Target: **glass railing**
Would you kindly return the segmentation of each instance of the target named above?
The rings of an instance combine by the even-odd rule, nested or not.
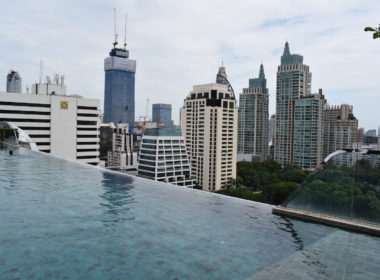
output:
[[[13,128],[6,122],[4,122],[0,121],[0,142],[1,142],[15,146],[18,146],[18,142],[17,140],[18,136],[18,132],[17,129]]]
[[[352,219],[357,219],[380,224],[380,151],[355,151],[345,152],[341,151],[329,156],[318,170],[309,176],[302,184],[283,205],[292,208],[322,213],[335,216]]]

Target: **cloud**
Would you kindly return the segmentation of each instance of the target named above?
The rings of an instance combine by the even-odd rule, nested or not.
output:
[[[264,63],[270,95],[270,112],[275,113],[276,72],[285,41],[289,40],[291,52],[303,54],[305,64],[309,65],[313,74],[312,88],[314,92],[322,87],[331,105],[350,101],[362,127],[374,128],[380,125],[377,108],[380,101],[378,73],[380,56],[379,41],[374,41],[369,34],[362,31],[365,26],[376,26],[380,7],[374,3],[366,3],[366,8],[362,9],[362,2],[354,0],[322,1],[307,1],[293,0],[277,1],[211,0],[207,1],[153,0],[134,1],[116,0],[77,1],[71,0],[29,2],[25,0],[2,5],[2,18],[0,22],[0,34],[2,41],[0,52],[0,81],[4,81],[0,88],[5,88],[5,78],[9,68],[15,68],[22,75],[24,87],[38,80],[39,59],[44,59],[45,74],[64,73],[69,91],[88,97],[103,99],[104,89],[104,79],[103,62],[112,46],[113,38],[113,7],[118,9],[118,32],[122,34],[122,20],[124,11],[128,11],[128,46],[131,58],[137,60],[136,87],[136,117],[144,114],[147,97],[153,103],[173,103],[173,119],[178,123],[179,109],[194,84],[213,82],[222,58],[229,78],[237,94],[248,85],[248,79],[258,76],[260,62]],[[362,88],[367,89],[364,97]]]

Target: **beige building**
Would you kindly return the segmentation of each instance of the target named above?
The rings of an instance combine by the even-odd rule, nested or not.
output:
[[[353,113],[353,106],[345,104],[338,106],[331,106],[327,105],[323,112],[323,157],[325,157],[331,153],[336,151],[340,149],[353,148],[353,143],[357,141],[355,141],[356,135],[358,128],[358,121],[355,117]]]
[[[184,102],[184,106],[181,110],[181,127],[190,161],[191,169],[191,177],[196,179],[196,184],[204,190],[211,191],[217,191],[227,186],[230,182],[231,178],[236,178],[237,135],[237,111],[235,98],[230,84],[214,83],[212,84],[198,85],[194,86],[192,91],[188,94]],[[224,81],[228,82],[224,73]],[[219,73],[217,78],[222,79]]]
[[[84,98],[78,95],[66,95],[66,86],[57,82],[53,83],[48,82],[33,85],[32,90],[32,94],[8,93],[4,93],[0,92],[0,120],[12,123],[27,133],[36,145],[39,151],[45,152],[66,159],[75,160],[94,165],[99,165],[99,146],[100,100]]]

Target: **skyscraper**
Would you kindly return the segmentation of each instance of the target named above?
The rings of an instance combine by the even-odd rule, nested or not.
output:
[[[326,102],[322,93],[322,89],[318,94],[309,95],[295,100],[294,109],[294,119],[293,142],[293,159],[292,164],[301,168],[308,170],[314,170],[322,162],[323,146],[323,131],[322,127],[323,123],[323,107]]]
[[[263,161],[268,159],[268,110],[269,100],[268,90],[266,87],[266,80],[262,63],[260,67],[259,77],[254,79],[249,79],[249,87],[243,89],[243,93],[240,94],[238,118],[238,155],[252,155],[252,161]]]
[[[311,74],[309,71],[309,66],[303,64],[303,56],[296,54],[291,54],[289,48],[288,42],[286,42],[283,54],[281,58],[281,64],[278,68],[277,77],[276,102],[276,141],[274,158],[282,165],[293,162],[293,148],[294,114],[294,110],[295,100],[310,95],[311,89]]]
[[[173,126],[171,114],[172,110],[172,105],[170,104],[153,104],[152,107],[152,122],[161,123],[163,124],[164,128],[170,128]]]
[[[6,92],[15,93],[22,93],[22,80],[18,72],[13,70],[10,70],[8,73],[7,77],[6,86]]]
[[[124,48],[116,48],[117,42],[115,39],[114,47],[111,51],[109,57],[105,58],[104,64],[105,76],[104,110],[104,117],[103,122],[128,123],[131,130],[133,128],[135,120],[135,83],[136,61],[129,59],[129,52],[126,48],[126,43],[124,43]]]
[[[273,143],[274,137],[275,137],[276,125],[276,115],[274,114],[272,115],[271,116],[269,122],[269,137],[268,141]]]
[[[181,110],[181,127],[190,161],[191,169],[191,177],[195,178],[196,184],[204,190],[211,191],[216,191],[228,186],[232,178],[236,178],[237,131],[237,110],[235,107],[235,98],[232,88],[227,79],[224,68],[224,76],[217,74],[217,83],[194,86],[192,91],[188,94],[184,102],[184,106]],[[224,67],[220,67],[219,73],[223,72]]]
[[[356,142],[358,127],[358,121],[355,117],[353,113],[353,106],[343,104],[339,106],[331,106],[327,105],[323,112],[323,157],[327,156],[331,153],[341,149],[353,148],[353,143]]]

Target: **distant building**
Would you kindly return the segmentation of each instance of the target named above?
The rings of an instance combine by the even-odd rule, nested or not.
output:
[[[119,123],[115,125],[112,123],[109,125],[113,128],[112,139],[112,149],[107,151],[107,158],[106,167],[110,169],[125,171],[133,171],[137,170],[137,153],[133,153],[133,135],[130,131],[128,125],[129,124]]]
[[[138,165],[138,176],[143,177],[157,181],[166,182],[181,186],[192,188],[194,185],[194,181],[191,177],[191,172],[188,155],[187,155],[185,143],[180,130],[157,129],[147,129],[143,136]]]
[[[129,59],[129,51],[124,48],[118,48],[114,47],[110,52],[110,56],[106,58],[104,62],[105,78],[104,107],[104,114],[103,123],[109,123],[111,122],[116,123],[128,123],[130,128],[133,128],[135,121],[135,83],[136,61]]]
[[[19,73],[17,71],[11,70],[10,70],[7,76],[6,85],[6,92],[13,93],[22,93],[22,80]]]
[[[353,113],[353,106],[343,104],[339,106],[334,106],[326,105],[323,112],[323,156],[324,158],[331,153],[336,151],[340,149],[347,149],[354,148],[353,144],[357,135],[356,135],[358,128],[358,121],[355,117]]]
[[[278,68],[277,77],[276,104],[276,142],[274,159],[283,165],[293,163],[293,148],[294,138],[293,140],[295,126],[294,121],[294,108],[296,100],[311,95],[311,78],[312,76],[307,65],[303,64],[303,56],[296,54],[291,54],[289,48],[288,42],[286,42],[283,54],[281,58],[281,64]]]
[[[366,133],[366,136],[375,137],[377,136],[376,129],[370,129],[372,130],[368,130]]]
[[[266,82],[263,65],[261,63],[259,77],[254,79],[249,79],[249,88],[244,88],[240,96],[238,118],[238,160],[242,159],[244,155],[250,155],[254,161],[263,161],[268,159],[268,125],[269,127],[268,119],[269,115],[268,111],[269,101],[268,89],[266,87]]]
[[[294,115],[293,146],[293,160],[292,164],[306,170],[310,170],[311,171],[318,167],[322,161],[323,149],[323,136],[322,132],[323,120],[323,108],[326,101],[322,93],[322,89],[318,94],[309,95],[295,100],[294,109]]]
[[[172,115],[172,105],[170,104],[153,104],[152,107],[152,122],[159,123],[157,124],[162,124],[163,127],[169,129],[173,128],[173,123],[171,113]]]
[[[224,67],[218,71],[224,75],[217,75],[217,80],[222,82],[218,83],[194,86],[192,91],[188,94],[184,102],[184,106],[181,110],[181,127],[189,157],[192,170],[191,176],[196,179],[196,184],[204,190],[211,191],[216,191],[228,186],[232,178],[236,178],[237,131],[237,109],[235,106],[235,98],[232,88],[227,79]]]
[[[98,165],[99,161],[99,146],[100,100],[84,98],[78,95],[66,95],[66,87],[62,84],[47,83],[33,84],[34,94],[22,94],[0,93],[0,120],[12,122],[27,133],[36,144],[39,150],[69,160],[76,160],[94,165]],[[49,89],[54,89],[56,86],[62,88],[58,95]]]

